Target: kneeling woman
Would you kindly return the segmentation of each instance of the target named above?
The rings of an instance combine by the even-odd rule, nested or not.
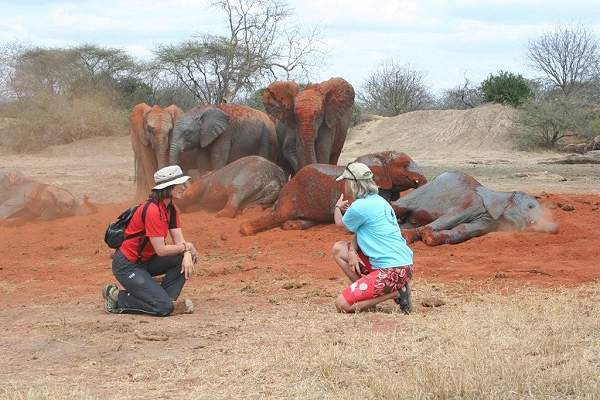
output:
[[[337,181],[344,179],[346,191],[354,200],[349,207],[342,194],[335,205],[334,218],[336,224],[356,234],[351,242],[339,241],[333,247],[334,259],[352,283],[342,293],[335,301],[338,312],[354,312],[366,309],[386,300],[393,299],[399,304],[403,312],[410,313],[411,305],[409,282],[412,277],[412,251],[407,245],[402,235],[393,209],[385,199],[378,195],[378,188],[373,179],[373,174],[367,165],[355,162],[349,164]]]
[[[105,310],[110,313],[143,313],[159,316],[167,316],[174,311],[174,302],[180,294],[185,282],[192,275],[197,253],[193,244],[185,241],[181,228],[178,211],[173,204],[173,199],[181,198],[186,182],[191,178],[183,175],[181,168],[175,165],[162,168],[155,173],[154,178],[156,184],[153,188],[149,199],[138,207],[125,230],[125,239],[113,256],[112,269],[114,276],[126,290],[120,290],[113,284],[106,284],[102,291],[105,302]],[[159,285],[151,277],[164,274],[162,281]],[[166,234],[170,234],[174,244],[166,244]]]

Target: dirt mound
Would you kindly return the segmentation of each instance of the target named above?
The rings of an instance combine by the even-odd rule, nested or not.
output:
[[[488,104],[477,108],[466,110],[431,110],[411,112],[394,117],[382,118],[359,125],[350,130],[341,158],[342,163],[348,161],[360,155],[370,152],[386,150],[397,150],[406,152],[417,158],[427,158],[433,152],[438,154],[450,151],[470,152],[485,151],[491,150],[508,152],[514,147],[509,138],[513,123],[515,112],[512,108],[496,104]]]

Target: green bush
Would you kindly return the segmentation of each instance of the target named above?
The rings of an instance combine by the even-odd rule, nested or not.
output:
[[[517,107],[523,104],[526,100],[532,96],[532,91],[528,84],[527,80],[521,75],[503,71],[499,71],[497,75],[491,75],[481,83],[480,89],[484,96],[484,101],[488,102],[492,102],[510,105]]]

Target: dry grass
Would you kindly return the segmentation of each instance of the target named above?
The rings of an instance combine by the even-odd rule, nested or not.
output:
[[[39,96],[12,105],[10,110],[6,111],[12,118],[12,123],[0,125],[0,146],[5,146],[17,152],[37,151],[51,145],[63,144],[90,137],[103,136],[125,135],[127,131],[127,113],[114,107],[109,98],[98,95],[81,97],[72,99],[62,96]]]
[[[335,399],[600,399],[600,285],[561,290],[524,289],[510,295],[488,294],[466,294],[463,288],[451,287],[435,288],[422,282],[416,282],[415,300],[442,293],[447,305],[433,309],[418,306],[416,313],[409,316],[398,314],[393,304],[385,304],[378,312],[355,315],[334,314],[330,298],[302,299],[301,294],[269,304],[261,294],[246,294],[246,311],[219,310],[211,307],[194,318],[150,319],[146,317],[124,317],[108,329],[94,330],[96,316],[90,315],[90,322],[41,328],[36,333],[47,332],[68,341],[85,335],[86,352],[107,341],[115,346],[120,336],[125,339],[118,361],[88,360],[71,365],[64,364],[49,378],[40,377],[28,383],[14,376],[6,380],[1,399],[72,398],[138,398],[143,392],[151,398],[163,396],[184,399],[274,398]],[[171,339],[167,342],[128,342],[132,329],[145,329],[162,332]],[[262,300],[264,304],[259,309],[249,305]]]

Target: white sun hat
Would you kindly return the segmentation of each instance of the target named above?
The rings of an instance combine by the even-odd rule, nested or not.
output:
[[[363,163],[357,162],[351,162],[345,167],[343,174],[336,178],[336,181],[339,181],[343,179],[348,179],[357,181],[358,180],[365,180],[373,178],[373,174],[369,167]]]
[[[154,177],[155,185],[152,189],[161,189],[165,188],[169,186],[180,184],[187,182],[190,178],[190,176],[184,175],[182,169],[177,165],[170,165],[162,168],[155,172]]]

